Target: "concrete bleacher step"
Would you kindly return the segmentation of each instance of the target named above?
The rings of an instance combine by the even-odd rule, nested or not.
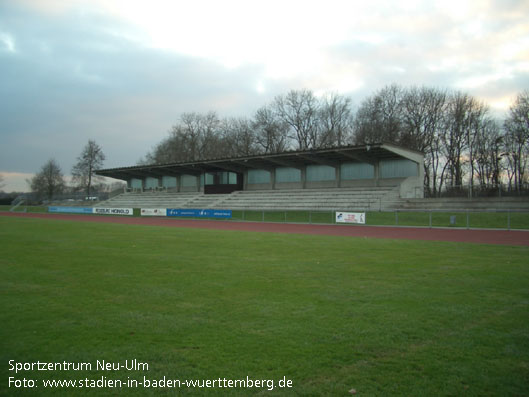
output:
[[[180,193],[158,192],[146,192],[144,193],[125,193],[114,197],[106,201],[100,202],[95,206],[102,207],[110,207],[157,208],[181,207],[191,200],[202,193],[196,192],[184,192]]]
[[[384,197],[394,195],[394,187],[369,187],[367,188],[342,188],[320,189],[303,189],[260,191],[240,191],[223,200],[222,204],[224,208],[251,210],[252,209],[275,210],[314,209],[312,210],[353,209],[366,209],[377,210],[382,207],[381,203]]]
[[[106,201],[96,204],[96,206],[103,207],[163,208],[212,208],[253,210],[330,210],[365,209],[378,210],[384,206],[384,202],[398,200],[398,191],[393,187],[367,187],[365,188],[343,188],[275,190],[237,191],[230,194],[206,195],[201,192],[159,192],[125,193],[114,197]]]

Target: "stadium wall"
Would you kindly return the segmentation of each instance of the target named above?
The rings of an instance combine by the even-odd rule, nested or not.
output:
[[[245,181],[244,190],[273,190],[313,188],[360,187],[393,187],[400,186],[400,194],[402,198],[423,198],[423,176],[422,165],[406,159],[389,161],[382,161],[376,165],[364,163],[343,163],[339,167],[321,166],[309,166],[299,169],[280,167],[270,170],[252,170],[245,172]]]

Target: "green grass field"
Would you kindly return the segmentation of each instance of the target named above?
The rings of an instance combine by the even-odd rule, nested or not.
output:
[[[352,388],[361,396],[488,396],[523,396],[529,389],[529,248],[455,243],[403,241],[153,227],[0,217],[1,377],[0,395],[173,395],[175,389],[133,388],[74,389],[44,388],[43,380],[147,379],[214,380],[274,379],[274,388],[177,388],[176,395],[347,396]],[[10,371],[9,360],[22,363],[43,362],[92,363],[93,369],[81,371]],[[150,365],[148,370],[97,371],[96,360],[123,363],[134,359]],[[8,377],[35,380],[38,390],[9,388]],[[279,388],[278,381],[284,377],[292,381],[292,388]]]

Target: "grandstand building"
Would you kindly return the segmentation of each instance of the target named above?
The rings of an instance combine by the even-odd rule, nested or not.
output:
[[[268,209],[382,209],[385,202],[408,198],[423,198],[424,157],[422,153],[391,144],[384,143],[358,146],[345,146],[314,150],[296,151],[231,158],[153,165],[145,165],[98,170],[99,175],[127,181],[127,190],[124,194],[112,199],[114,206],[161,206],[189,208]]]

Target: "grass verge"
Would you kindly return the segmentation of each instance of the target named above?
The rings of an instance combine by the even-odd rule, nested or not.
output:
[[[318,236],[251,233],[74,222],[0,217],[1,377],[0,394],[36,394],[33,390],[8,388],[8,377],[35,379],[39,395],[72,395],[72,389],[44,389],[41,382],[52,379],[162,379],[274,379],[274,388],[179,388],[179,395],[300,395],[345,395],[354,387],[360,395],[523,395],[529,387],[529,308],[527,247],[488,246],[475,244],[379,240]],[[9,360],[20,362],[90,362],[94,367],[87,371],[25,371],[15,374],[7,369]],[[149,364],[149,370],[102,371],[94,369],[97,360],[123,363],[135,359]],[[98,394],[150,395],[171,394],[174,390],[145,388],[117,389],[97,389]],[[293,388],[278,388],[278,381],[284,377],[293,381]],[[75,389],[75,394],[89,394],[95,390]]]

